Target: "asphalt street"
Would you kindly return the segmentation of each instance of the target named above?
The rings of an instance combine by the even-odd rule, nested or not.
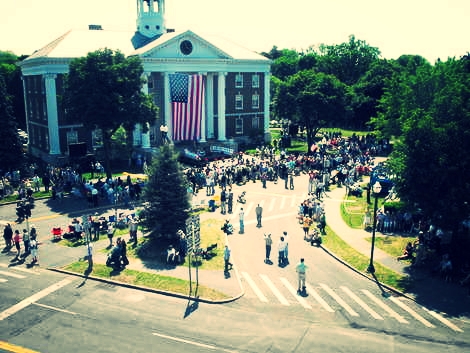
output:
[[[469,343],[466,333],[470,330],[469,319],[464,315],[452,315],[399,296],[373,282],[339,262],[327,252],[304,241],[301,227],[295,218],[298,206],[307,194],[306,176],[296,177],[295,190],[286,190],[283,183],[268,183],[267,189],[263,189],[260,182],[234,188],[235,196],[243,190],[247,192],[247,204],[235,206],[233,215],[221,215],[219,211],[202,214],[207,218],[228,219],[235,225],[235,233],[227,238],[235,268],[227,280],[221,272],[208,271],[200,273],[201,283],[220,289],[240,299],[222,307],[187,301],[117,286],[49,272],[44,268],[62,265],[83,256],[84,248],[67,248],[50,242],[49,230],[54,226],[65,226],[71,218],[96,212],[106,215],[114,214],[114,208],[105,205],[95,210],[88,209],[85,200],[52,200],[38,201],[31,221],[39,230],[41,266],[28,268],[24,265],[10,267],[11,254],[0,254],[0,286],[2,290],[0,313],[0,340],[21,346],[32,347],[41,352],[66,351],[65,347],[76,345],[85,337],[91,351],[114,351],[116,347],[116,332],[125,331],[131,337],[145,337],[165,351],[210,351],[270,352],[309,351],[306,347],[319,346],[326,352],[333,351],[358,352],[345,343],[346,337],[354,339],[361,352],[392,351],[398,347],[406,353],[410,337],[418,352],[426,347],[433,352],[447,344],[451,352],[469,351]],[[296,295],[297,283],[295,265],[303,256],[309,268],[307,274],[307,297]],[[290,264],[283,268],[277,266],[277,241],[284,230],[288,232]],[[274,241],[272,255],[273,265],[264,264],[264,233],[271,233]],[[146,343],[136,344],[136,340],[120,337],[121,345],[131,351],[149,351]],[[187,269],[177,267],[156,272],[187,279]],[[14,220],[14,206],[2,206],[0,210],[0,220]],[[243,206],[245,213],[245,234],[238,234],[238,211]],[[263,208],[263,228],[257,228],[254,209],[259,203]],[[131,261],[130,268],[151,272],[156,271],[135,260]],[[193,202],[206,204],[209,198],[201,191]],[[382,337],[384,333],[395,338],[393,346]],[[331,198],[326,203],[340,205],[341,197]],[[334,340],[332,332],[337,332],[345,340]],[[327,218],[328,222],[332,228],[338,220]],[[66,339],[60,337],[60,333],[69,333]],[[368,336],[363,338],[359,332],[367,332]]]

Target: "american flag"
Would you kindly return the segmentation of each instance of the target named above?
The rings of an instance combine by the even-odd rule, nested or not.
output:
[[[204,84],[203,75],[191,75],[178,73],[169,75],[172,106],[172,136],[174,141],[196,140],[200,139],[201,131],[201,122],[203,113],[204,91]]]

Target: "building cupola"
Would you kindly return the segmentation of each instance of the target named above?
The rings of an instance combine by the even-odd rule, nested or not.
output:
[[[137,32],[148,38],[153,38],[161,35],[166,32],[165,17],[165,0],[137,0]]]

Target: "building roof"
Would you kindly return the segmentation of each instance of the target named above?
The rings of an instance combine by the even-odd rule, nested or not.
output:
[[[269,61],[269,59],[242,46],[236,44],[228,40],[215,35],[206,35],[202,37],[189,30],[185,31],[173,32],[166,33],[158,37],[146,44],[139,34],[131,31],[122,31],[101,29],[72,29],[26,58],[25,61],[42,58],[57,59],[62,59],[84,57],[90,52],[106,48],[121,51],[125,56],[136,55],[146,56],[145,54],[158,48],[167,45],[174,39],[184,35],[189,35],[216,49],[221,57],[236,60],[264,60]],[[137,40],[140,45],[145,45],[136,50],[134,46]]]

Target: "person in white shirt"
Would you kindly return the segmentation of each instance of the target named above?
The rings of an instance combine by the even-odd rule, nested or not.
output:
[[[244,234],[244,213],[243,208],[241,208],[239,214],[239,226],[240,224],[239,234]]]

